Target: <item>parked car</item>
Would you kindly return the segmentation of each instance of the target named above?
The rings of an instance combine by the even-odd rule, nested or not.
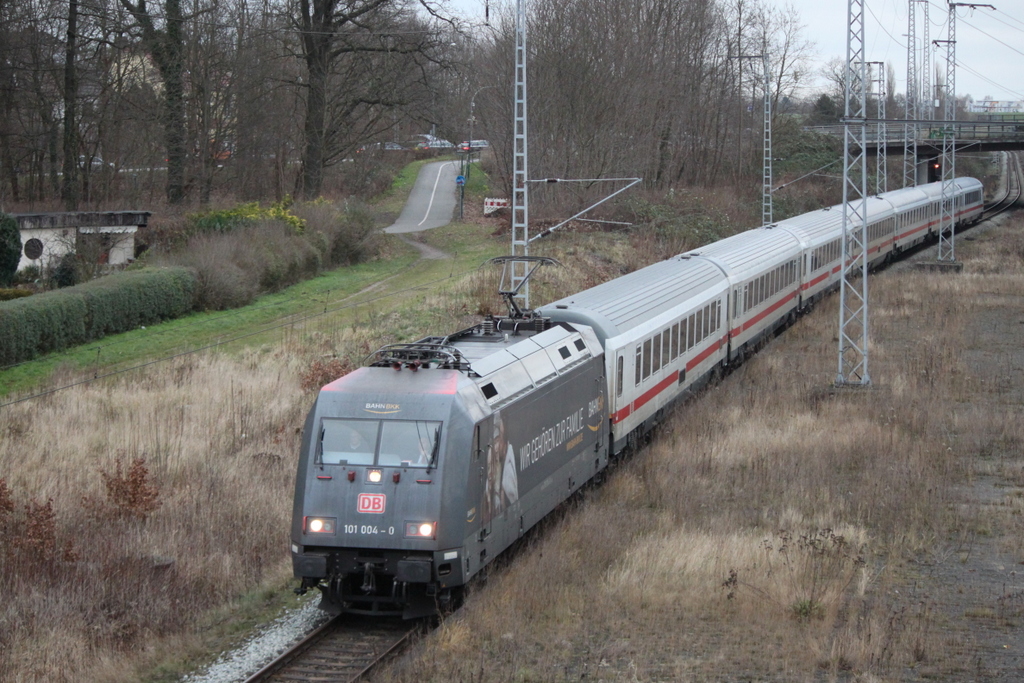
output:
[[[388,151],[404,151],[407,149],[398,143],[390,142],[378,142],[362,146],[357,149],[357,153]]]
[[[413,142],[409,144],[414,148],[420,150],[439,150],[454,149],[455,145],[449,141],[427,134],[415,135]]]
[[[454,149],[455,145],[449,141],[441,139],[435,139],[431,140],[424,140],[418,147],[418,149],[430,149],[435,150]]]
[[[80,155],[78,164],[80,168],[85,169],[87,167],[94,171],[106,168],[113,168],[114,164],[112,163],[105,163],[102,158],[95,156]]]
[[[486,140],[471,140],[460,142],[459,149],[463,151],[477,151],[489,147],[489,142]]]

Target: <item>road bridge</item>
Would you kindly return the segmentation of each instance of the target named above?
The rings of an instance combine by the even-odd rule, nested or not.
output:
[[[946,135],[951,133],[955,140],[956,153],[980,153],[1024,150],[1024,116],[1017,115],[1012,117],[986,117],[982,119],[957,121],[864,119],[867,129],[864,139],[864,151],[866,156],[877,156],[880,150],[884,150],[886,156],[903,156],[907,145],[908,127],[912,126],[917,148],[916,165],[918,182],[927,182],[941,179],[940,159],[943,153],[943,142]],[[841,124],[826,126],[805,127],[806,130],[843,138],[845,127]]]
[[[1016,119],[994,121],[988,120],[975,120],[946,122],[927,120],[914,121],[865,119],[868,129],[865,138],[865,153],[870,156],[877,155],[879,148],[884,146],[885,152],[892,155],[902,155],[906,145],[905,126],[916,124],[916,137],[919,159],[930,159],[941,155],[943,139],[948,130],[954,135],[957,150],[984,152],[1024,150],[1024,117]],[[844,134],[844,125],[838,125],[805,127],[805,130],[818,132],[842,138]],[[879,134],[879,125],[885,123],[884,135]]]

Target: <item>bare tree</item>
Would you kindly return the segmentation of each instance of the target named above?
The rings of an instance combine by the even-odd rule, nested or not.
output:
[[[132,16],[140,29],[143,45],[157,66],[163,82],[163,128],[167,159],[166,199],[170,204],[181,203],[185,197],[185,169],[187,160],[184,69],[184,29],[186,18],[183,12],[181,0],[164,0],[157,11],[151,10],[145,0],[120,0],[121,4]]]
[[[422,102],[429,94],[429,73],[435,67],[444,66],[445,32],[429,26],[412,12],[413,5],[397,0],[299,0],[294,21],[300,40],[306,80],[302,84],[305,97],[305,118],[303,127],[301,168],[297,191],[301,197],[314,197],[321,193],[325,169],[352,151],[359,143],[396,125],[392,112]],[[419,5],[433,18],[439,17],[432,3],[420,0]]]
[[[78,141],[77,130],[78,76],[77,54],[78,50],[78,0],[69,0],[64,71],[64,82],[63,99],[64,105],[63,128],[63,157],[61,193],[65,208],[69,211],[77,210],[79,197],[77,154]]]

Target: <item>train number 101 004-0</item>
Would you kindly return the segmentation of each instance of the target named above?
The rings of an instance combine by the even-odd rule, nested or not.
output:
[[[364,525],[346,524],[344,527],[344,533],[353,534],[359,534],[374,535],[378,534],[385,535],[394,535],[395,531],[394,527],[379,527],[375,525]]]

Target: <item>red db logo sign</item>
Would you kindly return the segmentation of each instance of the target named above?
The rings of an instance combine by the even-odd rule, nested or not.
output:
[[[385,494],[369,493],[363,493],[358,495],[357,502],[357,512],[362,513],[384,514],[385,509],[386,498]]]

